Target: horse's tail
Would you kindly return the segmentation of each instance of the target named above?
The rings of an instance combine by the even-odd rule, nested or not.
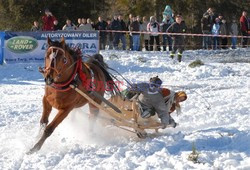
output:
[[[115,82],[114,79],[113,79],[111,74],[107,71],[108,67],[106,63],[104,62],[103,57],[103,56],[99,54],[95,54],[93,57],[93,60],[90,62],[92,63],[101,69],[103,73],[104,73],[108,88],[105,88],[109,91],[114,95],[120,95],[121,93],[119,88],[117,84],[120,84],[120,82]]]

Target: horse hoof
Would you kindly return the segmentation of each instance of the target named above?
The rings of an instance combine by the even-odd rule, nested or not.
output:
[[[147,137],[147,133],[146,132],[142,132],[136,131],[136,136],[137,134],[138,138],[145,139]]]
[[[41,146],[40,147],[37,143],[35,146],[26,153],[27,154],[29,155],[34,153],[40,150]]]
[[[33,148],[31,149],[27,152],[25,153],[28,155],[30,155],[38,151],[37,149]]]

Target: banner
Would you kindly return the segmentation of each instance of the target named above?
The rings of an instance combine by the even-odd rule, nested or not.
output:
[[[4,45],[4,32],[0,32],[0,64],[3,64],[3,60],[4,54],[3,55],[4,49],[3,51]]]
[[[39,62],[44,61],[44,57],[46,52],[47,46],[47,37],[51,38],[52,40],[56,40],[60,41],[63,36],[67,45],[71,48],[80,48],[83,55],[91,55],[95,54],[99,52],[99,35],[98,31],[69,31],[44,32],[5,32],[4,39],[5,48],[4,49],[4,58],[7,63],[16,63],[35,62]]]

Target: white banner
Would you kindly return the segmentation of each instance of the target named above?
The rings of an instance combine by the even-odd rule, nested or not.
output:
[[[83,55],[91,55],[99,53],[99,33],[96,31],[85,32],[81,31],[72,31],[68,32],[64,31],[58,31],[56,32],[5,32],[5,37],[4,35],[5,40],[4,57],[6,63],[16,63],[35,62],[39,62],[44,61],[44,58],[47,47],[47,37],[49,37],[53,40],[57,40],[60,41],[61,37],[64,37],[67,45],[71,48],[80,48]]]

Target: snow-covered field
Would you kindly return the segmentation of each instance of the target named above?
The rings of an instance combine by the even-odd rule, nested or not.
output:
[[[114,127],[104,127],[100,125],[96,129],[96,134],[91,136],[88,132],[88,106],[74,110],[47,140],[40,151],[31,155],[25,154],[32,146],[36,142],[39,128],[39,121],[42,110],[42,98],[44,91],[44,84],[42,76],[36,69],[43,64],[13,64],[0,66],[0,169],[122,169],[227,169],[250,169],[250,49],[240,49],[234,51],[230,50],[224,51],[185,51],[183,62],[179,63],[170,59],[168,53],[160,52],[137,52],[101,51],[107,63],[132,82],[148,81],[149,77],[158,75],[164,82],[164,86],[174,90],[186,90],[189,99],[182,104],[182,114],[177,117],[175,113],[173,117],[180,125],[176,128],[160,130],[160,134],[143,139],[139,139],[133,134]],[[199,158],[197,163],[187,160],[194,146]],[[196,59],[200,59],[206,64],[192,69],[187,65]],[[53,110],[51,121],[57,110]]]

